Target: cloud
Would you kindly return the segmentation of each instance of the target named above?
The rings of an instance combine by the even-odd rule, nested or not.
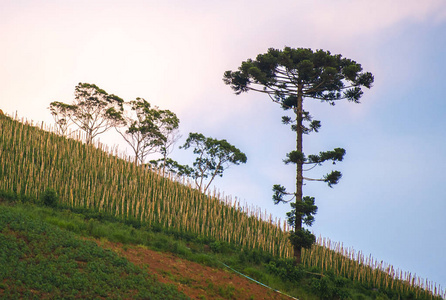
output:
[[[376,32],[393,26],[403,21],[416,22],[421,22],[431,18],[437,19],[443,18],[446,11],[446,3],[441,0],[431,0],[421,2],[417,0],[403,0],[387,1],[383,0],[373,1],[350,1],[346,0],[336,1],[327,1],[318,1],[313,5],[311,9],[302,14],[306,21],[310,23],[313,30],[323,34],[325,31],[335,38],[345,36],[349,37],[366,34],[372,34]],[[327,27],[332,29],[327,32]]]
[[[5,7],[0,35],[8,47],[2,50],[2,56],[12,58],[5,61],[1,79],[15,86],[14,90],[22,93],[19,82],[27,82],[29,89],[46,91],[52,85],[62,86],[73,85],[70,89],[64,89],[67,98],[71,98],[74,85],[80,81],[92,81],[112,92],[127,98],[144,97],[160,106],[188,114],[195,110],[209,117],[209,122],[215,123],[233,112],[233,105],[221,105],[225,100],[222,95],[230,96],[228,87],[223,85],[221,78],[224,70],[237,68],[241,61],[266,51],[268,47],[281,47],[288,45],[295,47],[334,48],[333,52],[353,51],[351,45],[357,42],[358,36],[377,33],[403,21],[423,21],[429,18],[441,19],[445,11],[445,4],[440,0],[420,1],[330,1],[284,1],[277,5],[271,5],[270,1],[242,1],[214,2],[193,1],[187,4],[175,1],[167,1],[160,4],[153,1],[113,1],[109,3],[98,1],[88,9],[81,3],[66,3],[54,2],[44,5],[31,1]],[[212,107],[218,107],[219,111],[217,118],[213,115]],[[254,109],[259,102],[254,102],[248,109]],[[63,93],[51,94],[44,97],[59,96]],[[10,93],[6,97],[15,96]]]

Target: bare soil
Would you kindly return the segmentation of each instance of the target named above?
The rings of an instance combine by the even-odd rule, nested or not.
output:
[[[159,252],[139,246],[132,246],[115,243],[100,241],[96,241],[99,246],[109,249],[126,258],[131,262],[141,267],[152,275],[156,277],[158,281],[176,286],[180,292],[181,291],[192,299],[284,299],[288,300],[293,298],[291,298],[260,285],[228,270],[218,269],[206,266],[180,258],[171,253]]]

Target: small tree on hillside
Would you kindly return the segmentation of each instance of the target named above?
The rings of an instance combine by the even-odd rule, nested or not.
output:
[[[136,100],[130,101],[131,114],[124,117],[124,121],[121,126],[116,128],[124,139],[131,147],[135,154],[135,163],[143,164],[147,155],[157,152],[161,152],[166,159],[171,141],[173,132],[178,129],[179,123],[178,117],[172,112],[168,110],[161,110],[156,107],[152,108],[149,102],[142,98],[136,98]]]
[[[170,174],[173,174],[180,177],[186,176],[188,177],[192,177],[193,172],[194,174],[194,169],[188,165],[182,165],[176,161],[170,158],[166,159],[151,160],[150,162],[150,166],[153,166],[157,168],[162,168],[163,170],[163,175],[166,169]]]
[[[180,166],[179,170],[183,174],[191,176],[194,180],[198,189],[205,193],[216,176],[222,177],[224,170],[228,168],[231,164],[239,165],[241,163],[246,163],[247,159],[246,155],[237,148],[229,143],[225,140],[219,140],[208,137],[198,133],[190,133],[184,145],[179,148],[185,149],[193,147],[193,153],[197,155],[197,157],[192,167],[179,165],[174,162],[172,166]],[[205,181],[206,178],[210,178],[206,185]]]
[[[258,55],[255,60],[249,59],[243,62],[237,71],[225,71],[223,80],[226,84],[231,86],[237,95],[243,92],[254,91],[266,94],[274,102],[279,104],[283,109],[294,112],[294,118],[283,116],[282,123],[291,125],[291,129],[296,133],[296,149],[288,153],[284,163],[291,163],[296,165],[296,181],[295,192],[288,193],[285,188],[279,184],[273,186],[273,199],[275,204],[295,200],[291,205],[292,209],[287,215],[289,224],[293,229],[290,236],[294,249],[295,263],[301,263],[301,249],[310,247],[315,241],[314,235],[302,227],[303,223],[311,227],[317,209],[313,197],[303,197],[302,187],[304,180],[316,180],[326,182],[331,187],[338,182],[342,175],[339,171],[333,171],[321,178],[314,179],[303,176],[303,166],[308,165],[316,166],[330,160],[334,163],[342,160],[345,154],[345,149],[337,148],[331,151],[321,152],[317,155],[304,156],[302,139],[303,135],[312,132],[318,132],[321,126],[320,121],[314,120],[310,113],[303,108],[304,99],[321,101],[334,105],[338,101],[345,99],[358,104],[363,93],[362,87],[370,88],[374,80],[373,75],[368,72],[363,72],[361,65],[352,60],[321,50],[313,51],[309,49],[284,47],[284,50],[269,49],[267,53]],[[288,194],[292,199],[285,199]]]
[[[177,170],[173,173],[178,173],[180,167],[181,170],[180,165],[168,157],[172,153],[174,146],[182,136],[177,129],[170,130],[164,129],[164,135],[166,139],[162,141],[162,145],[159,147],[159,151],[162,156],[163,157],[155,161],[151,161],[152,164],[157,166],[162,169],[163,176],[168,168],[169,171]],[[184,174],[184,172],[180,171],[179,174]]]
[[[163,110],[158,121],[158,127],[160,131],[164,138],[160,140],[160,144],[158,148],[158,152],[162,155],[161,162],[162,160],[162,172],[164,176],[167,163],[168,157],[172,152],[175,145],[181,137],[178,127],[179,127],[179,120],[175,113],[174,113],[169,110]]]
[[[71,105],[60,102],[54,102],[50,103],[50,109],[53,115],[56,114],[60,124],[56,123],[59,126],[65,126],[65,121],[67,117],[86,134],[86,143],[90,144],[97,135],[101,134],[120,123],[123,122],[122,114],[124,101],[116,95],[109,94],[94,84],[84,83],[79,83],[75,88],[75,97],[74,101]]]
[[[57,132],[62,135],[66,135],[70,124],[70,116],[71,106],[62,102],[55,101],[51,103],[49,108],[55,122]]]

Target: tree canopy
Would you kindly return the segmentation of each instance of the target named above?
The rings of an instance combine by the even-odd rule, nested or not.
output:
[[[157,107],[152,108],[149,102],[142,98],[138,98],[129,102],[131,113],[124,116],[124,121],[120,127],[117,127],[118,131],[124,139],[131,147],[135,154],[135,163],[143,164],[147,155],[152,153],[159,152],[163,154],[163,158],[167,159],[167,147],[171,145],[172,141],[172,133],[179,128],[179,120],[175,113],[168,110],[161,110]]]
[[[180,147],[184,149],[193,148],[193,153],[197,155],[197,156],[192,168],[180,165],[180,169],[182,173],[191,176],[195,181],[197,187],[205,193],[216,176],[223,176],[223,172],[232,164],[238,165],[241,163],[246,163],[247,159],[246,155],[237,148],[225,140],[219,140],[205,136],[199,133],[190,133],[184,145]],[[206,178],[210,178],[206,185],[205,181]]]
[[[84,83],[79,83],[75,88],[75,98],[72,104],[66,104],[62,102],[55,101],[50,103],[50,110],[59,128],[62,132],[66,132],[67,118],[73,122],[78,128],[85,132],[86,136],[86,143],[89,145],[96,136],[103,133],[123,121],[122,114],[124,101],[120,97],[108,93],[94,84]]]
[[[251,90],[268,94],[274,102],[281,104],[286,109],[296,109],[298,105],[298,96],[324,101],[334,105],[336,101],[344,99],[358,103],[363,93],[362,87],[370,88],[374,79],[371,73],[362,71],[361,65],[352,60],[344,58],[340,55],[333,55],[328,51],[320,50],[314,51],[310,49],[285,47],[283,51],[271,48],[264,54],[259,54],[255,60],[249,59],[241,64],[238,71],[225,71],[224,80],[226,84],[230,85],[237,94]]]
[[[241,63],[237,71],[228,71],[224,73],[223,81],[233,89],[237,95],[244,92],[253,91],[265,94],[274,102],[279,104],[284,110],[291,111],[295,114],[294,118],[287,116],[282,117],[282,122],[291,126],[291,130],[296,131],[296,148],[286,155],[285,164],[291,163],[296,165],[296,181],[295,192],[288,193],[285,187],[279,184],[273,186],[273,199],[275,203],[295,201],[291,206],[291,211],[287,214],[288,222],[293,229],[290,234],[290,240],[294,247],[294,255],[297,264],[301,262],[301,249],[310,247],[316,238],[312,233],[302,227],[303,223],[309,226],[313,223],[317,208],[313,197],[303,196],[303,180],[311,180],[324,181],[331,187],[338,183],[342,175],[339,171],[334,171],[318,179],[303,177],[303,166],[309,164],[316,166],[330,159],[333,163],[342,161],[346,150],[339,148],[314,155],[305,156],[303,152],[303,135],[319,131],[321,123],[313,118],[308,111],[304,110],[304,100],[315,100],[335,105],[337,101],[346,100],[358,104],[363,94],[362,88],[370,88],[374,80],[373,75],[369,72],[363,72],[362,66],[353,60],[344,58],[339,54],[333,55],[328,51],[286,47],[282,50],[270,48],[266,53],[257,55],[255,60],[249,59]],[[288,201],[285,196],[292,196]]]
[[[72,108],[71,105],[63,103],[64,102],[55,101],[51,103],[49,108],[55,122],[56,126],[57,132],[62,135],[66,135],[70,124],[70,113]]]

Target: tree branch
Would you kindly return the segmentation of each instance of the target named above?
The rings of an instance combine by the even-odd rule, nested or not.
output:
[[[311,178],[303,177],[304,180],[313,181],[325,181],[325,179],[315,179]]]

